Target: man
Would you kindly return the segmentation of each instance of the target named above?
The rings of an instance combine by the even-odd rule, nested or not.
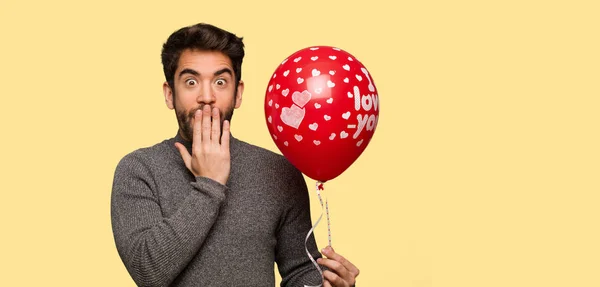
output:
[[[117,250],[133,280],[140,286],[274,286],[274,261],[282,277],[282,286],[320,285],[322,281],[324,286],[353,286],[359,271],[354,265],[328,247],[322,251],[326,257],[320,257],[313,234],[306,241],[309,252],[325,270],[322,277],[308,256],[305,246],[305,239],[311,227],[308,191],[302,174],[282,156],[237,139],[229,131],[234,109],[241,107],[244,83],[241,79],[241,66],[244,55],[243,39],[217,27],[203,23],[180,29],[171,35],[163,46],[162,61],[166,79],[163,88],[167,108],[175,110],[179,127],[177,135],[153,146],[139,149],[125,156],[116,167],[111,200],[111,218]]]

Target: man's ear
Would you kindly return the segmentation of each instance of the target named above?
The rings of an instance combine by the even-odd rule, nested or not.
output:
[[[165,99],[165,102],[168,108],[172,110],[173,108],[174,110],[173,96],[173,92],[171,88],[168,83],[168,82],[165,81],[163,84],[163,91]]]
[[[234,96],[236,97],[235,104],[234,108],[236,109],[240,107],[242,103],[242,97],[244,89],[244,82],[241,80],[240,79],[237,89],[237,94]]]

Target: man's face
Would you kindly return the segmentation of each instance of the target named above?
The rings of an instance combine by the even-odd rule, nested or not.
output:
[[[239,108],[241,104],[243,89],[243,84],[241,80],[236,93],[234,70],[230,59],[223,53],[214,51],[188,50],[181,53],[175,73],[173,87],[169,87],[167,83],[162,84],[167,106],[171,109],[175,109],[181,134],[184,139],[191,141],[193,136],[194,113],[205,105],[218,108],[220,113],[221,131],[224,120],[231,120],[233,110]]]

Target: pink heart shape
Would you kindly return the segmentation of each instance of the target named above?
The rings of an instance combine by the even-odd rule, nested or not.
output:
[[[290,108],[286,107],[282,108],[282,111],[280,117],[283,122],[289,126],[293,127],[297,129],[302,121],[305,115],[305,110],[303,107],[302,109],[297,106],[293,105]]]
[[[309,102],[312,96],[307,90],[305,90],[301,93],[297,91],[293,93],[292,98],[293,102],[297,105],[302,108],[303,107]]]

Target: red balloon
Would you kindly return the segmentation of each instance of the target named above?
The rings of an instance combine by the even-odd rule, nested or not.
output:
[[[335,178],[345,171],[362,153],[368,145],[378,124],[379,110],[379,102],[377,90],[370,74],[363,64],[352,55],[341,49],[328,46],[315,46],[302,49],[292,54],[279,65],[270,78],[266,92],[264,107],[266,123],[272,138],[278,148],[287,159],[302,172],[312,179],[324,182]]]

